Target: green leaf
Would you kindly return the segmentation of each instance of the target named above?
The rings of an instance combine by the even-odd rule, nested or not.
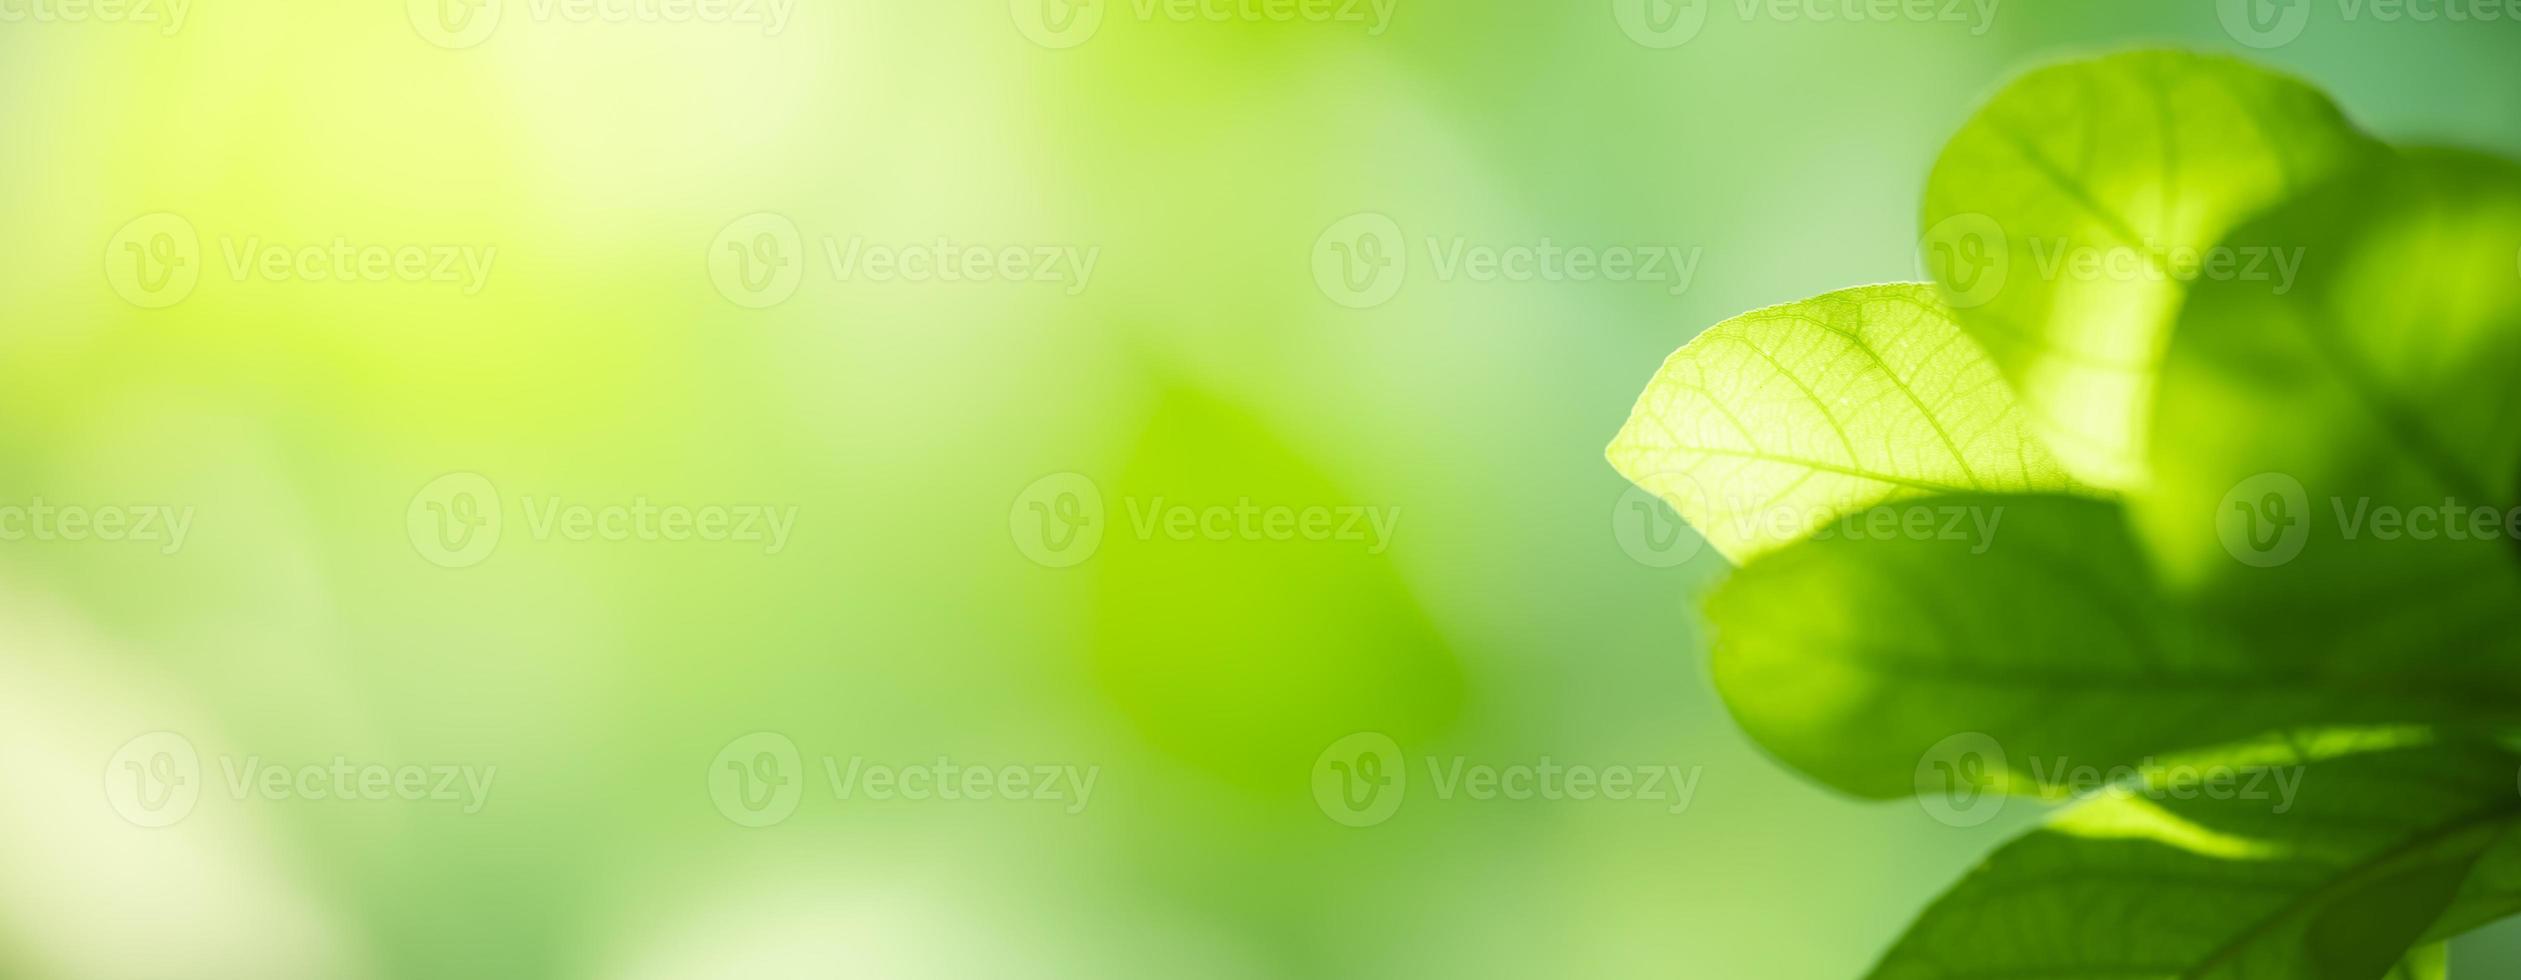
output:
[[[1872,976],[1879,980],[2086,978],[2233,980],[2271,977],[2364,980],[2390,975],[2441,976],[2439,951],[2410,955],[2426,926],[2449,901],[2478,855],[2521,816],[2511,779],[2515,759],[2497,748],[2452,743],[2298,761],[2298,796],[2289,800],[2253,799],[2203,783],[2133,782],[2063,814],[2052,826],[2005,846],[1935,903],[1885,957]]]
[[[1661,497],[1727,557],[1738,563],[1806,537],[1834,521],[1875,505],[1933,494],[2062,490],[2076,486],[2034,438],[1997,370],[1960,330],[1927,284],[1860,287],[1750,313],[1711,327],[1665,362],[1609,450],[1609,460],[1626,478]]]
[[[2071,471],[2094,485],[2124,490],[2142,483],[2145,427],[2158,358],[2204,251],[2248,217],[2322,182],[2376,150],[2323,94],[2300,82],[2227,58],[2151,50],[2059,65],[2028,74],[2003,90],[1952,138],[1929,179],[1924,210],[1926,259],[1969,330],[2015,383],[2046,440]]]
[[[2375,685],[2362,676],[2330,676],[2311,664],[2252,654],[2230,639],[2196,627],[2153,578],[2117,503],[2054,495],[1935,498],[1894,506],[1937,515],[1886,536],[1832,535],[1778,551],[1737,571],[1710,599],[1714,680],[1740,725],[1781,760],[1838,789],[1866,797],[1895,799],[1930,787],[1939,753],[1956,736],[1976,736],[1993,744],[1986,788],[2023,794],[2056,792],[2060,758],[2109,767],[2176,750],[2205,748],[2295,727],[2429,723],[2470,696],[2462,686]]]
[[[2511,723],[2521,705],[2521,564],[2515,538],[2521,465],[2521,323],[2521,166],[2466,154],[2416,151],[2340,181],[2235,233],[2235,249],[2298,249],[2304,256],[2302,281],[2290,291],[2239,281],[2202,284],[2190,302],[2165,363],[2153,449],[2155,482],[2131,498],[2144,540],[2167,577],[2201,615],[2272,656],[2381,688],[2461,688],[2470,694],[2438,717],[2443,723]]]
[[[2445,980],[2449,975],[2449,953],[2447,945],[2438,943],[2413,949],[2382,980]]]

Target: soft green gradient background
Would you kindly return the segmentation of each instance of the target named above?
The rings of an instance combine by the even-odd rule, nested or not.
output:
[[[2201,1],[2004,3],[1983,37],[1960,25],[1746,21],[1724,0],[1692,44],[1654,51],[1626,39],[1605,3],[1401,2],[1393,26],[1143,22],[1118,5],[1093,41],[1061,52],[1028,43],[1001,2],[802,2],[783,36],[746,26],[535,23],[517,0],[497,37],[465,52],[423,43],[398,4],[197,0],[180,35],[109,24],[0,23],[0,504],[165,502],[197,509],[186,548],[20,541],[0,547],[0,974],[31,977],[1540,976],[1852,977],[1932,895],[2033,813],[1968,830],[1827,795],[1758,755],[1705,684],[1693,596],[1724,569],[1712,553],[1674,570],[1634,562],[1611,533],[1621,487],[1600,452],[1659,359],[1725,315],[1854,283],[1913,278],[1916,202],[1935,149],[1992,85],[2041,58],[2143,42],[2240,50]],[[2340,23],[2326,1],[2305,37],[2257,57],[2312,77],[2379,134],[2521,151],[2521,24]],[[820,236],[1100,246],[1092,287],[835,282],[818,274],[774,310],[739,310],[712,289],[702,254],[730,219],[767,209]],[[97,786],[118,745],[168,728],[215,756],[498,765],[490,806],[238,801],[213,791],[175,828],[142,831],[118,819]],[[785,732],[811,757],[1100,765],[1093,804],[842,802],[816,790],[785,825],[748,831],[719,817],[702,780],[720,746],[754,730]],[[489,563],[450,571],[417,556],[403,514],[423,484],[480,471],[511,496],[796,505],[801,519],[784,554],[738,544],[533,541],[517,518]],[[1350,312],[1316,290],[1309,255],[1323,228],[1357,211],[1388,213],[1415,236],[1703,247],[1695,285],[1437,282],[1424,261],[1389,305]],[[1331,739],[1387,731],[1416,758],[1703,766],[1694,805],[1438,801],[1421,792],[1380,827],[1340,827],[1312,802],[1309,769]],[[497,246],[490,287],[230,282],[216,240],[330,241]],[[1395,546],[1137,540],[1126,500],[1398,507]],[[126,220],[161,210],[189,218],[213,267],[181,306],[145,312],[115,298],[99,259]],[[1111,509],[1101,553],[1074,570],[1035,566],[1011,542],[1009,509],[1033,480],[1064,471],[1095,479]],[[2521,966],[2521,943],[2464,945],[2463,967]]]

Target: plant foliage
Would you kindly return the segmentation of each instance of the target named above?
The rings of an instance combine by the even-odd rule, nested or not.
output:
[[[2521,910],[2521,617],[2521,213],[2521,166],[2467,152],[2383,146],[2308,85],[2228,58],[2139,51],[2045,68],[2007,86],[1952,139],[1928,180],[1921,245],[1936,282],[1862,287],[1751,313],[1710,328],[1662,365],[1608,454],[1622,475],[1659,495],[1739,569],[1709,599],[1714,680],[1742,727],[1780,760],[1830,787],[1869,798],[1921,797],[1940,816],[2007,798],[2073,802],[2043,827],[2001,848],[1929,907],[1875,968],[1876,978],[2435,978],[2447,975],[2446,939]],[[2272,772],[2297,782],[2281,801],[2240,784]]]

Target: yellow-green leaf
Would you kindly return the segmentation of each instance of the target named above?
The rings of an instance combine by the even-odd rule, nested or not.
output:
[[[1611,463],[1628,479],[1664,499],[1708,541],[1736,563],[1810,536],[1830,523],[1881,504],[1935,494],[2072,490],[2077,487],[2035,437],[1996,367],[1960,330],[1929,284],[1897,284],[1856,288],[1746,314],[1708,329],[1663,364],[1608,452]]]
[[[2087,483],[2123,490],[2143,482],[2144,435],[2156,365],[2190,283],[2204,275],[2283,275],[2267,258],[2228,257],[2219,269],[2211,248],[2237,224],[2347,168],[2376,150],[2321,92],[2297,81],[2229,58],[2150,50],[2059,65],[2030,73],[2004,89],[1951,140],[1931,174],[1924,205],[1926,259],[1968,329],[2012,379],[2045,439],[2069,469]]]

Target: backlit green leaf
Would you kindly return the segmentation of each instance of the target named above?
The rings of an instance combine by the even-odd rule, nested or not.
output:
[[[2145,425],[2156,364],[2190,282],[2215,271],[2212,247],[2236,224],[2331,177],[2374,150],[2323,94],[2297,81],[2227,58],[2155,50],[2064,64],[2030,73],[2005,88],[1952,139],[1934,168],[1925,197],[1926,259],[1968,329],[2015,383],[2050,447],[2084,481],[2122,490],[2142,481]],[[2264,263],[2248,272],[2273,276],[2283,271]]]
[[[1745,314],[1707,330],[1664,363],[1608,452],[1620,473],[1668,502],[1710,542],[1736,563],[1807,537],[1834,521],[1877,504],[1933,494],[2062,490],[2075,486],[2034,437],[1995,367],[1959,329],[1927,284],[1862,287]]]

